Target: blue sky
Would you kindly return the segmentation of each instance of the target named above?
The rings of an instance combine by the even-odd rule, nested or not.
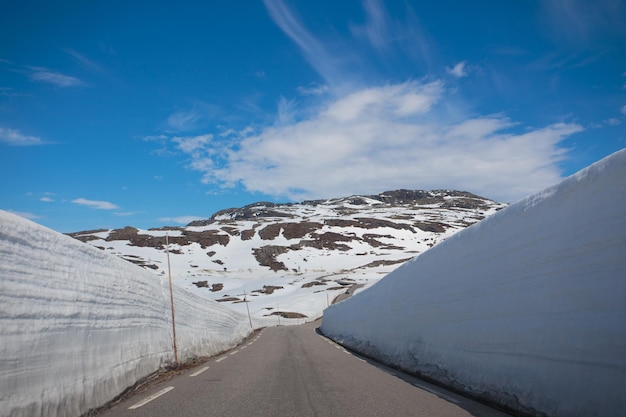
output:
[[[144,228],[184,224],[196,218],[206,218],[218,210],[263,201],[282,202],[376,193],[394,189],[460,189],[510,203],[545,187],[626,146],[626,2],[612,0],[478,1],[266,1],[3,2],[0,12],[0,207],[62,232],[129,226]]]

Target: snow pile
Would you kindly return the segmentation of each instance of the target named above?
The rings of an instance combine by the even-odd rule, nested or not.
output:
[[[622,150],[576,174],[557,185],[523,200],[464,230],[405,264],[360,294],[325,310],[321,331],[334,339],[361,352],[517,410],[554,416],[621,416],[626,405],[624,386],[626,379],[626,189],[626,150]]]
[[[174,361],[169,288],[168,281],[114,256],[11,214],[0,211],[0,359],[0,416],[78,416],[93,408],[101,406],[141,379]],[[251,331],[247,319],[209,300],[176,288],[175,302],[177,341],[180,361],[217,353],[236,345]]]

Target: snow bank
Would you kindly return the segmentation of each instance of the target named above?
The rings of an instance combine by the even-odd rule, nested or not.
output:
[[[622,416],[626,405],[624,390],[626,371],[626,150],[622,150],[570,177],[560,184],[525,199],[464,230],[405,264],[362,293],[325,310],[321,331],[335,340],[374,357],[520,411],[551,416]]]
[[[169,286],[168,281],[105,252],[6,212],[0,213],[0,416],[79,416],[90,409],[103,405],[140,379],[173,362],[173,348]],[[250,332],[247,317],[236,314],[214,302],[175,288],[176,330],[180,361],[216,353],[234,346]]]

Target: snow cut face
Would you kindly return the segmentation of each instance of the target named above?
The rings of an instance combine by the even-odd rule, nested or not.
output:
[[[321,329],[327,335],[353,348],[405,369],[418,372],[473,394],[484,396],[511,408],[556,416],[619,416],[626,405],[622,384],[626,379],[626,333],[623,328],[626,321],[626,180],[626,150],[622,150],[567,179],[562,183],[529,197],[462,231],[403,265],[359,295],[326,309]]]
[[[61,416],[78,416],[109,401],[140,379],[173,362],[173,347],[169,288],[163,278],[107,253],[0,210],[0,354],[0,416],[56,415]],[[218,304],[176,288],[177,340],[180,361],[214,354],[234,346],[251,331],[246,318]]]

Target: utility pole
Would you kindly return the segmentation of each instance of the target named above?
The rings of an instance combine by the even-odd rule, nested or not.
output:
[[[171,303],[172,322],[173,336],[173,344],[175,364],[176,368],[178,368],[179,364],[176,338],[175,315],[174,302],[172,280],[171,267],[169,251],[169,238],[166,232],[166,250],[168,266],[169,284]]]
[[[249,321],[252,330],[253,328],[254,330],[252,323],[249,308],[248,304],[247,295],[245,289],[244,290],[244,301],[246,305]]]

